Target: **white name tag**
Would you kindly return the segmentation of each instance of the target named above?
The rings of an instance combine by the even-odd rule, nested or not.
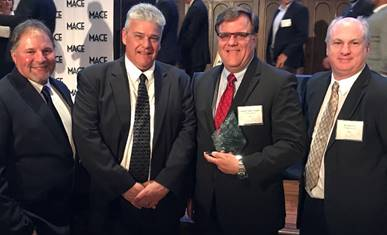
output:
[[[5,38],[9,38],[10,36],[10,31],[11,33],[10,27],[6,26],[0,26],[0,37]]]
[[[281,27],[288,27],[292,26],[292,22],[291,19],[283,19],[285,20],[281,20]]]
[[[364,122],[362,121],[355,121],[341,120],[337,120],[336,136],[336,140],[343,140],[360,141],[360,143],[363,139],[363,130]]]
[[[239,126],[252,125],[263,124],[263,120],[262,113],[263,108],[262,105],[256,105],[254,106],[239,106],[238,109],[238,124]]]

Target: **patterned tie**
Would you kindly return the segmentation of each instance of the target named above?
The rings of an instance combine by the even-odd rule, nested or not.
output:
[[[142,73],[139,78],[140,82],[138,88],[138,93],[135,112],[135,117],[133,129],[133,138],[132,153],[130,163],[129,171],[137,182],[147,182],[148,178],[150,159],[150,114],[149,99],[146,84],[147,77]]]
[[[62,131],[67,140],[68,140],[68,137],[66,132],[61,118],[55,107],[53,102],[51,98],[51,91],[50,87],[45,85],[42,90],[41,92],[43,95],[49,108],[55,119],[58,125]]]
[[[306,189],[310,192],[317,184],[323,156],[329,139],[329,135],[334,122],[338,104],[339,97],[338,93],[339,85],[337,82],[334,82],[332,89],[330,98],[327,107],[324,111],[323,115],[321,119],[315,136],[312,143],[310,152],[306,167],[305,178],[306,176]]]
[[[227,78],[228,81],[227,86],[223,94],[222,95],[217,108],[214,121],[215,123],[215,129],[218,130],[224,121],[226,117],[231,106],[235,90],[235,86],[234,82],[236,81],[236,78],[233,73],[230,73]]]

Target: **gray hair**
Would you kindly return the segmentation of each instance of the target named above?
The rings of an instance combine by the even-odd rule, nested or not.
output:
[[[249,18],[252,25],[252,32],[250,33],[258,33],[259,25],[259,21],[258,16],[253,13],[250,9],[244,7],[236,6],[237,7],[232,7],[228,8],[218,15],[216,21],[215,25],[215,29],[216,33],[220,33],[218,31],[220,24],[224,22],[225,21],[230,21],[235,19],[242,15],[244,15],[248,17]]]
[[[348,17],[338,17],[333,20],[330,24],[327,30],[326,39],[325,37],[325,41],[328,45],[328,43],[331,39],[332,30],[336,24],[343,22],[348,22],[350,21],[355,22],[359,22],[363,30],[363,37],[366,43],[368,44],[370,40],[369,27],[369,25],[367,21],[364,17],[360,16],[356,18]]]
[[[161,31],[162,32],[166,22],[165,18],[161,11],[151,4],[143,3],[142,3],[132,6],[127,13],[125,24],[125,28],[127,28],[130,22],[130,20],[141,20],[150,21],[155,23],[160,27]]]
[[[12,51],[16,50],[17,46],[18,47],[21,36],[25,33],[35,30],[39,31],[47,35],[49,38],[54,48],[55,48],[54,38],[53,37],[52,33],[48,27],[42,22],[38,20],[34,19],[30,19],[21,23],[15,27],[10,38],[11,50]]]

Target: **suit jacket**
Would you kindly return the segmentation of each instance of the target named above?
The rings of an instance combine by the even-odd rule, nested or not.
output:
[[[198,67],[210,63],[210,57],[208,37],[209,24],[208,21],[208,12],[206,7],[202,0],[194,0],[188,11],[183,21],[179,35],[180,57],[180,63],[184,69]]]
[[[176,63],[178,54],[177,33],[179,17],[177,6],[175,0],[159,0],[156,5],[158,9],[162,12],[166,20],[166,24],[163,30],[163,33],[161,41],[161,47],[158,53],[157,60],[168,64],[175,65]]]
[[[345,17],[350,17],[357,18],[358,16],[362,16],[367,17],[373,14],[373,5],[370,0],[358,0],[353,6],[349,5],[342,13],[342,16]]]
[[[288,26],[279,26],[276,36],[274,40],[273,54],[273,58],[271,58],[270,48],[271,46],[272,40],[273,22],[275,18],[279,11],[277,11],[273,18],[272,25],[269,32],[267,44],[266,55],[266,61],[271,64],[275,64],[278,56],[282,53],[286,54],[288,58],[285,63],[286,66],[293,68],[298,68],[304,66],[304,53],[303,46],[306,41],[308,37],[308,30],[309,16],[307,8],[299,3],[295,1],[289,6],[286,12],[282,19],[282,21],[286,20],[292,23]]]
[[[346,140],[335,140],[335,134],[337,130],[335,125],[326,150],[324,162],[325,166],[325,196],[324,203],[327,225],[331,235],[342,235],[349,234],[353,235],[368,234],[378,235],[387,234],[386,220],[387,216],[387,125],[387,110],[386,106],[387,96],[387,80],[366,67],[359,76],[353,85],[338,115],[337,120],[360,121],[364,123],[362,134],[362,142]],[[306,116],[308,123],[308,137],[310,143],[318,114],[331,78],[331,72],[323,72],[314,75],[307,84],[306,95]],[[305,185],[302,178],[301,186],[300,215],[303,210],[303,200],[306,193],[304,189]]]
[[[386,76],[387,76],[387,28],[385,24],[387,21],[387,5],[384,8],[370,16],[367,20],[369,25],[370,41],[370,49],[369,54],[367,59],[367,63],[371,69]]]
[[[283,187],[281,173],[290,165],[301,158],[305,151],[305,131],[301,108],[296,90],[296,80],[294,76],[285,71],[276,69],[269,65],[262,63],[255,57],[248,67],[241,84],[234,98],[231,110],[237,114],[237,106],[263,105],[263,125],[242,126],[241,129],[247,141],[241,152],[248,176],[246,180],[241,180],[235,175],[224,174],[203,158],[203,152],[215,150],[211,135],[215,131],[213,116],[213,103],[223,66],[218,66],[206,72],[195,81],[194,93],[197,122],[197,141],[198,145],[196,174],[195,197],[195,219],[206,227],[211,208],[215,207],[222,230],[228,234],[267,234],[283,227],[285,215]]]
[[[118,60],[104,64],[96,65],[86,68],[78,74],[78,91],[73,112],[73,131],[78,153],[91,177],[91,187],[93,207],[105,210],[118,201],[123,193],[133,186],[135,182],[129,171],[120,166],[127,140],[130,124],[130,100],[128,79],[123,57]],[[192,165],[195,146],[194,139],[196,123],[195,119],[190,79],[184,72],[164,63],[156,62],[155,69],[155,105],[154,136],[152,146],[151,172],[150,177],[171,190],[168,194],[176,198],[171,204],[171,215],[178,204],[182,206],[178,213],[184,214],[185,200],[192,191],[193,166]],[[159,204],[165,203],[164,198]]]
[[[73,153],[67,138],[43,99],[30,82],[15,70],[0,81],[0,121],[1,125],[0,132],[0,234],[6,234],[31,235],[34,228],[39,235],[63,235],[69,233],[61,226],[68,226],[71,214],[70,198],[73,190],[74,164]],[[67,103],[71,106],[70,92],[64,84],[56,80],[50,78],[50,83],[60,94]]]

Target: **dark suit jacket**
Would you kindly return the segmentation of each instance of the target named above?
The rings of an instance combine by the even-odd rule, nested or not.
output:
[[[358,0],[353,7],[350,5],[342,12],[342,16],[347,17],[352,17],[356,18],[359,16],[363,16],[367,17],[373,14],[373,4],[369,1],[371,0]]]
[[[286,54],[288,58],[284,65],[293,68],[298,68],[304,66],[304,55],[303,46],[306,41],[308,37],[308,30],[309,16],[307,8],[299,3],[295,1],[289,6],[286,12],[282,19],[283,20],[290,20],[292,24],[288,27],[283,27],[279,26],[274,42],[273,54],[273,58],[271,58],[270,49],[272,40],[272,36],[273,26],[270,27],[267,44],[266,55],[266,60],[268,63],[275,64],[278,56],[282,53]],[[273,18],[272,25],[275,18],[278,13],[278,10]]]
[[[0,234],[10,234],[31,235],[34,227],[39,235],[63,235],[68,233],[57,227],[69,225],[70,217],[70,197],[73,189],[74,165],[73,154],[69,143],[48,107],[40,95],[25,77],[15,70],[0,81],[0,121],[1,125],[0,132]],[[71,105],[70,92],[64,84],[51,78],[50,83],[58,90],[66,102]]]
[[[130,100],[128,79],[123,57],[118,60],[109,63],[97,65],[86,68],[78,74],[78,91],[73,112],[73,131],[78,153],[84,165],[91,175],[91,189],[93,206],[104,210],[121,198],[121,195],[136,183],[129,171],[120,166],[127,140],[130,124]],[[191,83],[189,78],[184,72],[164,63],[156,62],[155,69],[155,109],[154,132],[151,166],[151,179],[156,181],[170,189],[169,194],[176,198],[171,205],[171,214],[175,214],[174,209],[178,205],[185,205],[185,200],[192,190],[193,152],[195,148],[194,140],[196,123],[194,115],[193,99],[191,93]],[[184,214],[184,206],[180,209],[179,214]],[[166,202],[162,199],[159,205]]]
[[[168,64],[175,65],[177,61],[178,52],[177,35],[178,24],[179,20],[179,16],[177,6],[175,0],[159,0],[156,5],[158,9],[162,12],[166,20],[166,24],[164,28],[161,43],[161,48],[158,53],[157,60]]]
[[[346,234],[357,235],[369,234],[378,235],[387,234],[387,226],[386,222],[387,214],[387,121],[387,109],[386,105],[387,99],[387,80],[366,67],[353,85],[338,116],[338,120],[364,121],[363,136],[363,141],[335,140],[335,134],[332,134],[328,144],[325,156],[325,198],[324,202],[327,224],[332,235]],[[331,72],[323,72],[314,75],[307,84],[306,95],[306,117],[309,124],[308,135],[310,144],[313,131],[318,114],[331,78]],[[305,195],[304,184],[302,179],[301,190],[301,207]],[[336,124],[332,132],[336,134]],[[300,212],[302,213],[302,206]]]
[[[207,9],[205,5],[202,0],[194,0],[185,17],[179,34],[180,58],[179,62],[184,69],[198,67],[210,63],[210,57],[208,37],[209,24],[208,21],[208,14]]]
[[[276,69],[254,58],[248,68],[241,84],[234,98],[232,109],[237,115],[237,106],[263,105],[263,125],[254,125],[240,127],[247,141],[247,143],[242,150],[243,161],[247,170],[248,178],[244,180],[238,179],[236,175],[229,175],[221,173],[214,165],[207,162],[203,157],[203,152],[215,150],[211,135],[214,131],[213,110],[213,102],[223,66],[218,66],[205,73],[195,81],[194,95],[198,126],[197,131],[197,141],[198,145],[196,174],[195,201],[196,220],[206,226],[211,207],[216,207],[218,218],[223,230],[227,234],[267,234],[283,227],[285,214],[283,188],[281,174],[283,170],[302,157],[305,151],[305,131],[301,108],[296,90],[296,80],[294,76],[284,71]]]

